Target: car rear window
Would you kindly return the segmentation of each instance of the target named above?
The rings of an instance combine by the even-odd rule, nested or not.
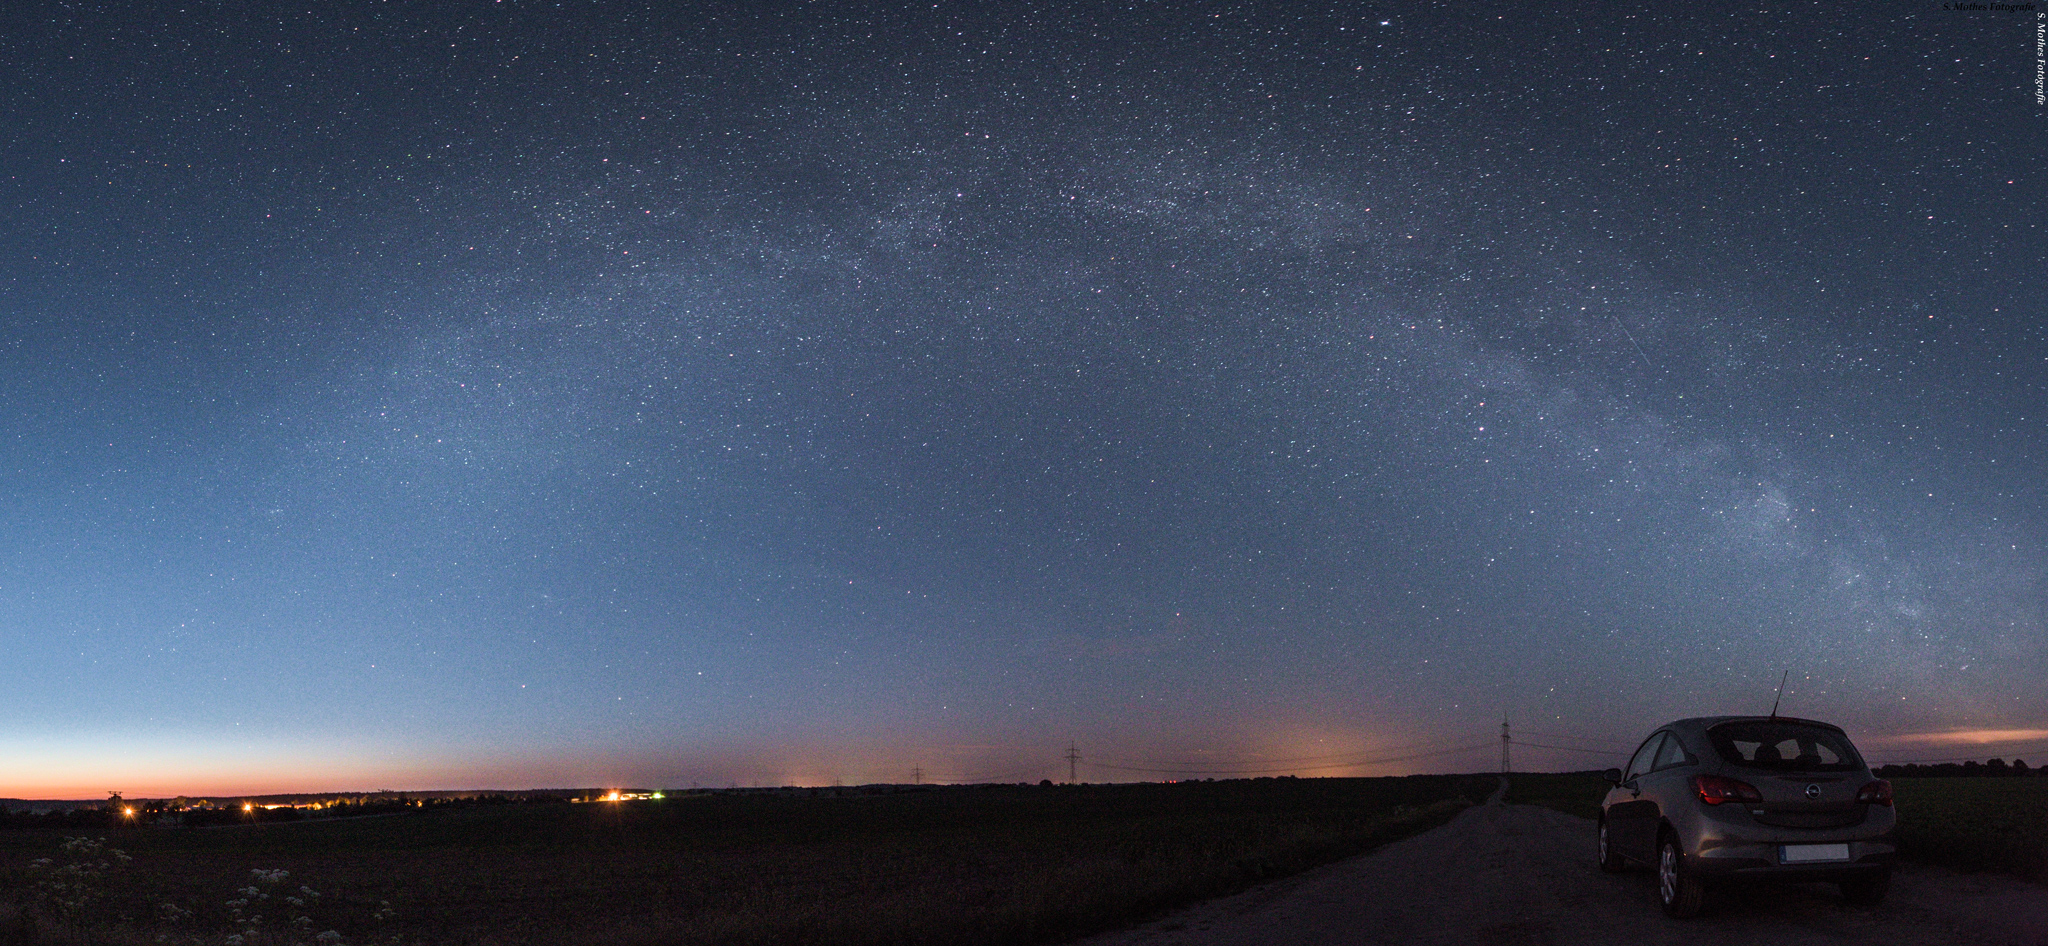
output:
[[[1852,771],[1862,768],[1862,762],[1847,738],[1837,731],[1812,725],[1772,721],[1724,723],[1709,730],[1710,741],[1722,759],[1734,765],[1751,768],[1787,771]]]

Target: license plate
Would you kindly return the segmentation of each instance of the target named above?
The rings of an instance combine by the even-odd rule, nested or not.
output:
[[[1780,850],[1781,863],[1789,864],[1845,861],[1849,860],[1848,843],[1836,843],[1835,844],[1781,845]]]

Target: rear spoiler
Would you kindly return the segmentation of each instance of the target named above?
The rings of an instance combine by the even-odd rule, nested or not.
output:
[[[1707,727],[1710,731],[1729,724],[1763,722],[1784,723],[1817,727],[1846,735],[1846,731],[1840,726],[1822,721],[1782,716],[1768,716],[1764,717],[1735,717],[1721,720]]]

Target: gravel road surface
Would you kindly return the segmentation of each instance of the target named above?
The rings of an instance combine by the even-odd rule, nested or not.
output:
[[[2048,946],[2048,888],[1998,875],[1967,875],[1910,864],[1897,874],[1889,901],[1874,910],[1847,906],[1832,885],[1802,885],[1721,892],[1711,899],[1707,915],[1684,921],[1667,919],[1657,907],[1654,876],[1646,871],[1604,875],[1594,865],[1592,822],[1539,807],[1499,804],[1497,797],[1442,826],[1360,857],[1203,904],[1134,928],[1081,940],[1076,946],[1312,946],[1323,944],[1529,944],[1533,946],[1661,946],[1667,944],[1790,946],[1833,944],[1864,946]]]

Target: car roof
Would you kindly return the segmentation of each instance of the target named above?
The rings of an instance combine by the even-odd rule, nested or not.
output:
[[[1678,729],[1700,732],[1725,723],[1734,722],[1771,722],[1814,726],[1843,733],[1843,729],[1836,725],[1821,721],[1785,716],[1713,716],[1687,718],[1668,723],[1659,728]]]

